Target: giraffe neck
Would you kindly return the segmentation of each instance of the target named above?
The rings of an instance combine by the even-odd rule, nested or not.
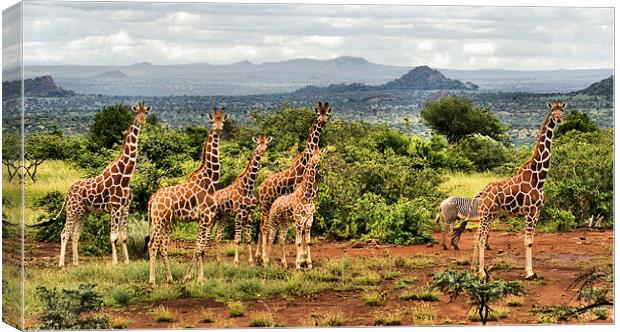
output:
[[[203,152],[203,166],[202,172],[204,176],[210,179],[211,183],[215,183],[219,182],[220,175],[220,171],[219,148],[219,143],[220,133],[215,130],[211,132],[211,136],[210,144],[205,147],[207,147]]]
[[[188,177],[188,181],[196,181],[201,182],[205,181],[209,183],[218,183],[220,175],[219,151],[218,147],[219,143],[219,133],[214,130],[211,130],[205,139],[200,166]]]
[[[259,167],[259,163],[262,156],[256,149],[253,153],[252,157],[245,170],[241,177],[241,183],[243,187],[243,196],[249,196],[253,190],[257,178]]]
[[[136,163],[137,157],[138,143],[138,139],[141,128],[139,121],[137,120],[137,116],[134,116],[129,126],[127,134],[125,136],[119,157],[115,161],[113,164],[116,164],[118,168],[120,173],[132,175]]]
[[[319,122],[318,117],[314,122],[310,133],[307,139],[304,151],[300,156],[299,161],[303,167],[306,167],[313,151],[314,151],[314,148],[319,146],[320,136],[322,129],[323,125]]]
[[[528,169],[532,172],[531,182],[533,187],[542,188],[543,185],[546,179],[550,163],[552,142],[554,135],[554,131],[556,124],[549,115],[545,120],[545,121],[542,127],[532,156],[530,160]]]
[[[303,194],[303,198],[307,200],[314,200],[315,195],[317,190],[316,185],[316,180],[315,176],[316,170],[316,163],[310,162],[306,168],[304,175],[303,180],[300,186]]]

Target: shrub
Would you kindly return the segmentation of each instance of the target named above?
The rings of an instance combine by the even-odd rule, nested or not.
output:
[[[39,328],[48,330],[55,329],[106,329],[109,325],[109,318],[106,316],[99,316],[87,315],[83,317],[82,313],[91,313],[96,312],[101,308],[103,301],[100,295],[93,290],[97,286],[93,284],[82,284],[76,289],[63,289],[59,291],[55,288],[50,290],[43,286],[36,287],[36,293],[43,303],[42,313],[39,317]]]
[[[546,209],[547,211],[544,212],[546,221],[545,224],[548,225],[550,224],[553,225],[554,231],[559,232],[569,231],[575,228],[576,225],[575,218],[570,210],[559,209],[554,207],[550,207]]]
[[[230,317],[240,317],[244,315],[245,313],[245,306],[240,302],[230,302],[232,303],[228,303],[227,307],[228,311]]]
[[[486,279],[480,279],[469,271],[455,271],[447,270],[436,275],[431,284],[431,288],[440,290],[450,296],[451,302],[464,293],[468,295],[471,305],[475,307],[479,318],[483,325],[488,321],[493,310],[490,305],[494,302],[509,295],[520,295],[523,290],[522,286],[519,282],[513,281],[509,282],[502,280],[491,280],[488,271]]]
[[[335,309],[327,312],[317,313],[310,313],[307,318],[301,325],[308,326],[331,327],[344,325],[345,320],[342,311],[339,309]]]

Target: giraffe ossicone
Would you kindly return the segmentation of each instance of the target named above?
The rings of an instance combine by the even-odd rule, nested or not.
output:
[[[91,213],[111,213],[111,230],[110,237],[112,252],[112,263],[117,265],[118,261],[116,247],[120,239],[121,253],[125,263],[129,262],[127,246],[127,219],[132,196],[131,189],[129,184],[136,165],[138,149],[138,138],[141,128],[145,124],[147,115],[151,108],[140,101],[137,105],[132,106],[133,116],[123,142],[119,156],[106,167],[101,174],[94,177],[78,181],[71,186],[66,196],[63,208],[66,208],[66,221],[61,234],[61,245],[59,267],[64,267],[67,242],[72,239],[73,265],[78,265],[78,247],[81,230],[87,216]]]
[[[478,260],[477,274],[482,277],[486,274],[484,270],[485,248],[491,223],[500,213],[506,213],[510,215],[525,217],[525,233],[524,240],[526,255],[525,278],[529,279],[535,277],[532,265],[532,250],[535,227],[544,203],[544,195],[543,188],[549,168],[550,163],[553,132],[556,126],[561,123],[566,104],[558,100],[547,104],[550,111],[544,121],[531,157],[519,169],[515,175],[509,178],[489,183],[476,197],[478,201],[478,213],[480,220],[480,224],[473,247],[472,269],[476,270],[476,260]]]

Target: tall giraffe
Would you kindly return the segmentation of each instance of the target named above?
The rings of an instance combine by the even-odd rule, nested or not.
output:
[[[318,146],[315,146],[312,151],[311,156],[304,173],[302,182],[296,186],[294,191],[290,194],[278,197],[273,203],[269,215],[269,243],[270,247],[274,239],[276,227],[279,226],[279,241],[281,245],[282,253],[281,263],[285,268],[287,265],[285,250],[285,240],[288,228],[288,222],[294,221],[296,229],[295,237],[296,253],[296,268],[301,269],[302,262],[306,263],[307,268],[312,269],[312,263],[310,249],[310,234],[315,208],[315,198],[317,190],[316,177],[316,168],[320,160],[320,154],[325,152],[319,150]],[[263,261],[268,262],[270,249]],[[265,246],[264,241],[261,245]]]
[[[544,194],[543,189],[550,163],[552,141],[554,128],[561,122],[566,104],[559,101],[547,104],[550,112],[542,125],[539,136],[531,157],[517,172],[513,177],[489,183],[477,196],[478,200],[478,214],[480,218],[480,226],[477,232],[472,261],[472,268],[475,268],[475,261],[478,255],[478,276],[485,277],[484,260],[485,248],[491,222],[502,212],[515,216],[524,216],[526,225],[524,239],[526,264],[525,271],[527,280],[535,277],[532,265],[532,251],[534,230],[544,203]]]
[[[244,223],[246,228],[245,233],[246,242],[248,245],[248,260],[251,265],[253,262],[251,252],[251,222],[253,214],[257,204],[257,200],[253,192],[258,174],[260,158],[264,155],[268,145],[273,138],[262,135],[257,138],[252,138],[257,145],[243,173],[229,186],[216,192],[215,199],[218,209],[216,218],[218,225],[216,235],[216,245],[219,244],[224,227],[229,216],[235,217],[235,234],[234,241],[235,247],[234,264],[239,265],[238,247],[241,240],[241,234]]]
[[[85,220],[90,213],[111,213],[111,229],[110,238],[112,250],[112,264],[118,264],[116,245],[120,239],[121,253],[126,264],[129,260],[127,246],[127,218],[132,195],[129,184],[135,168],[138,149],[138,138],[141,128],[145,124],[147,114],[151,108],[140,102],[132,107],[134,115],[129,125],[119,156],[106,167],[101,174],[94,177],[78,181],[71,186],[66,196],[64,204],[66,208],[66,221],[61,234],[61,245],[59,267],[64,267],[67,242],[72,238],[73,265],[78,265],[78,246],[81,230]]]
[[[272,203],[280,196],[292,193],[296,185],[302,181],[305,168],[314,148],[318,146],[322,129],[327,123],[331,112],[331,108],[327,102],[323,103],[319,102],[315,108],[316,118],[313,124],[304,149],[293,161],[291,165],[286,169],[268,177],[260,184],[259,191],[260,213],[261,211],[259,234],[257,241],[257,247],[255,256],[258,262],[266,263],[261,258],[266,255],[266,246],[264,242],[267,241],[267,237],[269,229],[268,216]]]
[[[149,283],[155,284],[155,264],[157,253],[161,254],[168,284],[173,281],[169,265],[167,250],[170,237],[171,228],[174,221],[181,221],[198,220],[198,232],[195,251],[188,271],[185,277],[186,281],[190,279],[197,260],[199,260],[199,267],[198,280],[203,281],[203,256],[208,239],[212,221],[215,214],[215,184],[219,182],[220,172],[219,149],[219,138],[226,118],[223,107],[219,112],[214,108],[209,116],[213,123],[212,130],[208,133],[204,143],[201,163],[198,169],[191,173],[183,184],[160,188],[149,198],[148,211],[148,217],[150,225],[150,231],[148,247],[150,262]]]

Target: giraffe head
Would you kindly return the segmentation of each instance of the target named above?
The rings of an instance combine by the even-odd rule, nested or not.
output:
[[[151,107],[146,105],[142,102],[140,102],[136,105],[132,106],[132,111],[136,114],[137,120],[140,125],[144,125],[146,121],[146,116],[151,109]]]
[[[331,112],[331,107],[329,107],[329,103],[325,102],[326,103],[319,102],[318,103],[317,107],[315,107],[315,112],[317,116],[317,120],[320,126],[323,127],[327,122],[329,118],[329,116]]]
[[[314,165],[316,165],[319,163],[321,155],[322,154],[326,153],[326,149],[325,148],[321,149],[317,146],[311,151],[309,151],[310,155],[310,163]]]
[[[548,107],[551,111],[549,118],[558,124],[562,122],[563,113],[565,108],[566,108],[566,103],[562,103],[561,101],[557,100],[547,104]]]
[[[264,154],[267,148],[267,145],[272,141],[273,137],[270,136],[268,137],[264,135],[261,135],[257,137],[259,138],[253,137],[252,136],[252,141],[258,145],[257,147],[257,151],[260,155]]]
[[[223,128],[224,122],[228,117],[228,115],[226,115],[224,111],[224,107],[221,107],[219,111],[217,111],[215,107],[214,107],[209,115],[210,120],[214,122],[213,123],[212,129],[218,133],[222,133],[221,132]]]

